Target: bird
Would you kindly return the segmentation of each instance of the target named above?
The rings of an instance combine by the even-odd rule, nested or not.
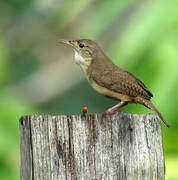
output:
[[[144,83],[128,71],[122,69],[112,62],[109,58],[95,41],[87,39],[71,40],[63,39],[59,39],[60,43],[66,44],[74,49],[74,59],[76,63],[82,68],[86,76],[88,81],[95,90],[99,93],[107,97],[115,99],[121,102],[115,105],[116,106],[111,107],[103,113],[107,115],[117,114],[119,109],[125,106],[129,103],[135,103],[143,105],[149,109],[157,113],[160,118],[165,124],[167,127],[171,127],[166,120],[154,105],[151,101],[151,99],[153,96],[152,94],[144,84]]]

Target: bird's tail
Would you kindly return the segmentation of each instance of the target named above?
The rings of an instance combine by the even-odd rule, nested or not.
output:
[[[143,104],[143,105],[157,113],[158,115],[167,127],[171,127],[170,126],[163,116],[162,115],[152,103],[151,101],[140,97],[137,99],[137,102]]]

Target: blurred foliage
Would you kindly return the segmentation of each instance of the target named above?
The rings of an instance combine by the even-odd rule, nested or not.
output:
[[[19,179],[19,167],[20,163],[19,146],[19,129],[18,120],[21,115],[46,113],[49,114],[80,114],[82,106],[88,106],[89,113],[96,112],[101,112],[117,102],[101,96],[94,92],[86,80],[78,67],[73,63],[73,55],[70,49],[57,43],[58,38],[64,38],[73,39],[86,38],[95,40],[100,44],[108,56],[119,66],[131,72],[141,79],[148,87],[154,95],[153,102],[163,114],[171,125],[170,130],[163,125],[163,139],[167,172],[166,177],[167,180],[174,180],[178,179],[178,174],[177,170],[178,164],[178,143],[176,140],[178,137],[177,105],[178,101],[178,50],[178,13],[177,9],[178,1],[156,1],[152,0],[148,1],[112,0],[113,1],[102,0],[70,0],[66,1],[62,0],[57,1],[53,0],[24,1],[14,0],[1,0],[0,5],[0,111],[0,176],[2,180]],[[150,113],[152,112],[139,105],[130,105],[122,109],[126,112],[137,113]]]

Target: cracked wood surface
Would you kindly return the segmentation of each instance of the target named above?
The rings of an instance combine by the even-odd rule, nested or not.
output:
[[[85,117],[78,115],[59,116],[45,115],[41,115],[25,116],[20,119],[21,157],[21,180],[164,180],[165,172],[165,166],[163,152],[161,129],[160,121],[157,115],[149,114],[128,114],[120,113],[117,115],[101,117],[103,116],[100,114],[90,114]]]

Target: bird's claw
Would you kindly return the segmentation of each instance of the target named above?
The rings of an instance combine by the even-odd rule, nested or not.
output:
[[[117,115],[118,113],[118,111],[114,111],[108,110],[104,112],[103,115]]]

